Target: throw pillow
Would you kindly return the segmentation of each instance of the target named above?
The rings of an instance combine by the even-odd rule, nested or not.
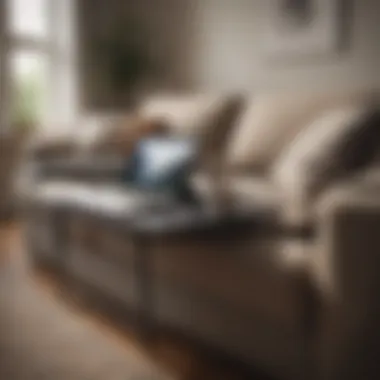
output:
[[[142,117],[138,115],[125,117],[122,121],[108,127],[97,139],[93,144],[92,151],[97,153],[117,155],[128,156],[132,153],[136,144],[145,137],[148,136],[166,131],[166,124],[160,119],[151,119]]]
[[[379,139],[379,114],[372,109],[360,107],[344,107],[327,113],[313,122],[310,126],[304,129],[280,156],[274,166],[272,173],[274,181],[288,199],[285,203],[285,214],[293,221],[301,223],[309,217],[311,203],[327,186],[357,168],[366,164],[370,159],[375,150],[373,142]]]
[[[354,106],[358,104],[365,104],[372,99],[372,91],[362,91],[358,89],[348,89],[329,92],[309,91],[283,92],[256,94],[248,101],[247,106],[235,128],[232,132],[226,153],[226,164],[234,171],[248,171],[266,174],[286,148],[303,129],[325,111],[333,110],[337,108]]]

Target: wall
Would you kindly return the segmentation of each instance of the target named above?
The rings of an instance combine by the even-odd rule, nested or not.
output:
[[[189,78],[189,56],[194,51],[189,48],[191,44],[194,9],[192,6],[193,0],[107,0],[79,0],[78,16],[80,48],[80,73],[82,93],[82,102],[87,108],[108,109],[112,108],[113,102],[119,102],[112,90],[107,82],[107,75],[102,71],[101,62],[101,52],[95,50],[90,46],[96,46],[97,42],[108,38],[111,30],[118,24],[122,33],[130,24],[134,24],[144,50],[151,61],[150,73],[140,87],[140,92],[149,91],[153,88],[186,88],[190,87]],[[126,30],[126,39],[129,37]]]
[[[378,42],[379,26],[378,19],[380,12],[379,2],[375,0],[351,0],[351,11],[347,16],[349,34],[347,39],[348,45],[340,54],[330,55],[320,59],[306,59],[301,62],[270,61],[263,52],[263,45],[265,41],[264,31],[268,20],[267,15],[269,2],[274,0],[203,0],[199,10],[199,24],[198,47],[194,65],[193,78],[197,85],[206,88],[225,89],[232,88],[247,90],[259,88],[284,88],[303,86],[324,87],[329,86],[343,86],[349,83],[367,85],[372,84],[377,75],[377,66],[380,48]]]
[[[81,0],[82,14],[81,21],[83,57],[86,57],[86,44],[99,37],[99,33],[106,33],[110,24],[118,23],[123,24],[125,19],[134,19],[140,27],[140,33],[145,36],[145,47],[154,61],[154,70],[142,88],[148,91],[155,89],[210,90],[234,90],[251,92],[260,89],[303,87],[332,87],[354,85],[372,86],[380,84],[377,73],[380,56],[377,39],[380,29],[378,22],[380,7],[378,0],[343,0],[346,4],[351,2],[352,10],[347,19],[349,28],[347,48],[340,53],[328,55],[319,59],[307,59],[297,62],[269,60],[263,51],[265,40],[265,28],[268,22],[267,14],[269,0],[107,0],[106,9],[104,0]],[[102,79],[102,72],[97,70],[96,59],[87,56],[81,68],[88,80],[84,82],[85,98],[96,107],[109,102],[112,97],[109,89]]]

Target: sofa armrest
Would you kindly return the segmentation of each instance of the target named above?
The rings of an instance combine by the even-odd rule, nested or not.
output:
[[[319,205],[318,212],[320,222],[315,255],[312,261],[314,277],[319,288],[320,301],[318,310],[316,343],[317,357],[320,362],[318,367],[321,371],[321,378],[332,379],[344,379],[373,378],[368,374],[379,365],[377,359],[371,354],[380,348],[380,335],[378,327],[378,319],[380,315],[380,182],[379,171],[375,170],[349,184],[341,185],[325,195]]]
[[[74,137],[70,136],[69,133],[63,134],[58,136],[50,137],[41,136],[37,133],[34,135],[30,136],[24,147],[23,154],[27,159],[35,162],[39,162],[47,160],[54,159],[60,157],[69,157],[74,153],[75,149],[75,142]]]

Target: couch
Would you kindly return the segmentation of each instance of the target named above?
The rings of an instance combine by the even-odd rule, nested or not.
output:
[[[180,331],[225,352],[247,364],[256,366],[280,379],[371,379],[377,372],[377,319],[380,285],[377,254],[380,247],[380,170],[378,166],[380,134],[377,94],[368,90],[348,89],[340,92],[257,94],[251,97],[226,95],[156,96],[143,101],[138,112],[146,117],[164,117],[174,134],[195,136],[202,142],[198,166],[191,179],[192,186],[206,207],[260,209],[269,212],[273,222],[289,230],[312,229],[313,235],[305,239],[302,234],[262,235],[255,232],[238,240],[224,237],[211,241],[192,239],[162,239],[153,246],[152,282],[155,293],[155,302],[151,314],[158,325]],[[55,266],[59,252],[51,205],[61,203],[84,205],[96,214],[97,210],[131,215],[148,201],[120,183],[121,157],[105,158],[88,149],[98,132],[90,132],[87,143],[73,149],[75,138],[65,138],[69,146],[55,154],[53,149],[43,158],[37,153],[53,143],[35,143],[28,153],[28,166],[40,168],[52,157],[60,156],[61,169],[46,176],[34,171],[22,188],[22,196],[28,206],[24,221],[30,256],[34,264]],[[136,309],[138,303],[133,262],[133,250],[127,228],[123,234],[89,215],[70,217],[65,244],[70,252],[70,269],[72,276],[92,285],[95,291],[130,311]]]

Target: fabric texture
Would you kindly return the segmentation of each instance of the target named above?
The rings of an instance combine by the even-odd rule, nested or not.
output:
[[[223,192],[220,196],[221,207],[233,208],[235,207],[244,208],[253,212],[260,210],[272,211],[277,210],[281,204],[282,200],[281,192],[268,180],[262,177],[242,174],[225,176],[223,180]],[[196,173],[191,180],[192,185],[201,200],[206,203],[210,203],[215,202],[215,187],[213,178],[204,173]]]
[[[369,108],[357,107],[345,107],[326,113],[302,131],[278,159],[273,169],[272,174],[274,182],[285,194],[284,211],[286,219],[302,222],[302,219],[308,219],[314,201],[321,192],[333,183],[347,175],[351,174],[356,167],[366,164],[370,160],[375,148],[371,143],[379,138],[378,126],[379,118],[377,114]]]
[[[325,94],[312,98],[300,93],[258,97],[260,102],[252,102],[233,132],[225,162],[219,161],[234,120],[234,107],[227,107],[207,118],[196,113],[202,108],[210,116],[204,97],[199,97],[198,108],[188,99],[191,104],[180,106],[170,101],[167,119],[177,138],[196,138],[205,141],[201,161],[209,164],[195,187],[201,198],[217,199],[220,205],[232,199],[255,210],[258,205],[281,213],[287,222],[303,225],[313,219],[316,234],[310,240],[287,235],[287,228],[272,232],[255,224],[244,236],[231,237],[218,235],[215,239],[183,238],[156,241],[151,253],[153,275],[152,286],[155,292],[154,319],[229,352],[249,364],[255,363],[278,378],[303,379],[312,377],[335,380],[364,378],[370,379],[371,360],[379,364],[375,353],[380,341],[377,332],[379,309],[378,295],[380,287],[378,274],[379,230],[379,189],[365,182],[365,192],[348,183],[348,195],[329,193],[335,186],[369,161],[379,142],[378,116],[361,108],[364,97],[360,94]],[[51,241],[45,255],[40,255],[41,262],[55,261],[49,254],[60,252],[58,241],[54,241],[51,204],[85,210],[86,215],[81,218],[76,215],[69,216],[70,232],[65,245],[71,248],[70,268],[78,277],[95,285],[113,302],[134,307],[140,306],[134,286],[134,250],[129,221],[144,207],[156,207],[157,198],[129,186],[90,185],[48,181],[35,186],[34,204],[39,213],[29,212],[28,227],[33,230],[27,243],[33,257],[41,246],[34,229],[40,228]],[[263,175],[228,172],[227,167],[247,169],[258,168]],[[158,114],[143,117],[159,117],[166,107],[162,104],[155,109]],[[164,208],[173,200],[163,197]],[[89,211],[95,214],[96,218],[89,217]]]
[[[212,119],[225,108],[227,104],[231,102],[232,98],[231,96],[199,94],[201,95],[179,95],[175,96],[159,95],[148,98],[143,102],[138,112],[143,117],[156,119],[157,118],[164,120],[168,123],[171,134],[176,134],[182,136],[199,136],[206,133]]]
[[[164,132],[166,128],[165,122],[157,118],[148,118],[137,115],[131,115],[133,116],[128,116],[105,129],[95,140],[88,149],[91,153],[120,155],[128,157],[132,152],[135,146],[141,139],[154,134]]]
[[[370,91],[352,91],[329,93],[310,93],[306,92],[292,93],[261,94],[253,97],[248,104],[231,136],[231,140],[226,153],[227,164],[231,169],[246,170],[254,170],[262,172],[266,172],[282,152],[302,129],[320,115],[330,109],[347,105],[356,105],[365,103],[373,96]]]
[[[55,179],[79,181],[83,182],[94,181],[106,181],[111,182],[120,181],[123,172],[125,159],[123,157],[113,156],[100,156],[93,157],[85,156],[79,157],[76,156],[72,157],[62,158],[47,160],[42,162],[37,165],[36,170],[39,176],[45,179],[53,180]]]
[[[60,133],[48,133],[44,134],[42,133],[32,136],[26,147],[26,154],[33,159],[40,160],[44,160],[49,159],[53,157],[66,157],[75,153],[75,144],[74,139],[71,133],[65,132],[67,133],[62,132]]]
[[[379,367],[378,357],[374,353],[379,351],[380,340],[378,327],[379,309],[378,297],[380,286],[378,271],[379,265],[380,237],[379,231],[380,221],[380,184],[378,180],[378,173],[372,172],[360,175],[344,184],[335,187],[326,193],[318,203],[318,213],[321,229],[313,254],[314,258],[311,262],[312,274],[321,293],[320,334],[318,334],[317,350],[320,370],[322,379],[352,380],[361,378],[378,379]]]

